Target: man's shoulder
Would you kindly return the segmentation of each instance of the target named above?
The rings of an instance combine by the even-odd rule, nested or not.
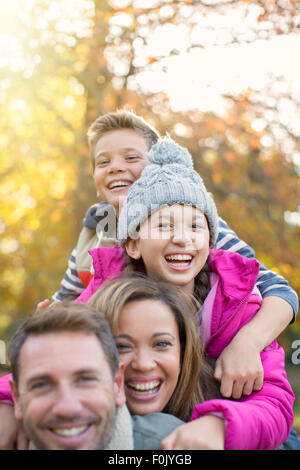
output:
[[[160,450],[160,442],[176,428],[185,423],[178,418],[172,415],[164,413],[151,413],[146,415],[136,415],[132,416],[133,427],[134,445],[134,450]]]

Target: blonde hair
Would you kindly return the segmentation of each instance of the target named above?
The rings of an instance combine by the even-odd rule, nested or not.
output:
[[[95,147],[100,137],[109,132],[122,129],[130,129],[142,135],[147,143],[149,150],[155,142],[156,143],[160,136],[158,132],[148,123],[141,117],[137,115],[132,111],[118,110],[118,111],[99,116],[90,126],[87,133],[91,159],[94,170],[95,164]]]
[[[197,308],[196,302],[185,294],[180,294],[174,286],[164,282],[156,282],[141,275],[134,275],[116,279],[100,287],[87,302],[94,308],[104,312],[109,323],[114,337],[116,336],[118,328],[118,319],[123,308],[128,302],[150,299],[160,301],[170,308],[176,321],[179,333],[181,354],[181,369],[177,385],[167,405],[163,411],[174,415],[185,421],[189,420],[191,412],[196,404],[210,398],[215,397],[216,393],[211,369],[205,361],[196,328],[195,315]]]

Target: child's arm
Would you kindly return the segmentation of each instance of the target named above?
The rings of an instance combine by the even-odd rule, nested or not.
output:
[[[275,341],[260,354],[264,370],[264,384],[262,390],[247,397],[243,397],[238,401],[222,399],[212,399],[195,406],[191,416],[192,422],[178,427],[170,436],[166,438],[164,444],[168,445],[165,449],[191,449],[203,448],[203,445],[212,445],[214,449],[220,448],[225,430],[225,439],[224,446],[225,450],[272,450],[278,448],[287,438],[291,429],[293,421],[293,411],[294,395],[285,373],[284,366],[284,351]],[[209,428],[203,426],[202,418],[210,419],[205,423]],[[215,417],[213,423],[211,414]],[[209,434],[211,442],[207,441]],[[188,447],[190,442],[193,447]]]
[[[225,434],[225,424],[224,419],[211,415],[205,415],[193,421],[184,424],[178,427],[169,434],[161,443],[161,450],[224,450]]]
[[[261,308],[248,324],[241,328],[216,361],[215,374],[215,378],[221,382],[220,392],[225,397],[231,397],[238,399],[243,395],[248,395],[253,391],[257,391],[261,389],[263,382],[263,371],[260,358],[260,352],[277,337],[288,325],[293,317],[293,311],[291,306],[281,298],[277,297],[268,297],[263,300]]]
[[[261,293],[263,299],[272,296],[281,298],[291,306],[293,310],[293,316],[291,321],[295,321],[296,316],[298,312],[299,304],[298,297],[296,293],[290,286],[286,279],[274,272],[269,270],[260,262],[260,268],[258,276],[257,286]],[[250,258],[254,258],[255,254],[252,248],[243,241],[239,239],[235,232],[229,228],[225,221],[219,217],[219,234],[216,247],[218,249],[226,250],[239,253],[243,256]]]
[[[52,301],[58,300],[71,299],[75,299],[84,291],[84,287],[79,277],[76,267],[76,249],[75,247],[68,261],[68,267],[63,278],[61,282],[61,286],[60,290],[55,293],[52,297]]]
[[[0,403],[0,450],[28,450],[28,440],[24,431],[22,424],[16,420],[14,413],[14,407],[11,405]]]
[[[260,263],[260,268],[257,285],[263,297],[262,306],[254,318],[244,327],[240,330],[218,358],[215,371],[215,378],[221,382],[221,392],[223,396],[238,399],[242,394],[248,395],[254,390],[260,390],[263,382],[263,372],[259,353],[278,336],[290,323],[294,321],[298,311],[298,299],[297,295],[284,278],[269,270]],[[219,224],[220,231],[216,247],[220,249],[226,249],[250,258],[254,257],[254,251],[242,241],[237,236],[221,218]]]
[[[23,427],[16,419],[14,415],[13,399],[10,388],[9,381],[11,373],[0,378],[0,449],[3,450],[5,449],[10,450],[15,448],[20,450],[27,449],[28,445],[27,439],[24,432]]]

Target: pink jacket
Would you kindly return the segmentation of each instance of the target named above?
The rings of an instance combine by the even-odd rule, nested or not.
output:
[[[264,450],[275,449],[286,440],[292,427],[294,395],[286,376],[284,365],[284,350],[274,341],[260,353],[264,370],[264,384],[262,390],[243,397],[237,401],[222,399],[209,400],[196,406],[193,411],[191,419],[196,419],[208,413],[215,414],[222,417],[226,424],[225,449],[231,450],[246,449]],[[205,351],[208,356],[216,359],[230,342],[242,326],[248,323],[261,306],[261,298],[255,287],[259,266],[256,260],[243,257],[239,254],[221,250],[211,250],[210,257],[211,283],[211,291],[207,297],[203,308],[200,334],[205,345]],[[100,247],[90,251],[94,264],[95,274],[88,287],[76,301],[86,302],[92,294],[109,277],[117,277],[124,266],[124,257],[120,247]],[[0,400],[12,402],[6,377],[0,380]],[[109,270],[106,262],[109,258]]]
[[[274,341],[262,351],[261,358],[264,371],[264,382],[263,387],[259,392],[255,392],[236,401],[224,399],[209,400],[196,406],[193,411],[191,419],[196,419],[208,413],[220,415],[225,419],[226,425],[225,449],[240,450],[268,450],[276,448],[285,441],[292,427],[294,395],[286,375],[284,363],[285,355],[283,350],[276,341]],[[256,260],[242,257],[238,254],[221,250],[211,250],[210,260],[211,280],[212,288],[205,302],[202,315],[201,332],[202,338],[205,343],[205,351],[208,356],[216,359],[241,328],[250,321],[259,309],[261,304],[260,295],[256,292],[255,285],[259,267]]]
[[[293,411],[294,395],[286,375],[284,364],[284,350],[275,341],[261,352],[261,358],[264,371],[264,384],[262,390],[243,397],[237,401],[222,399],[210,400],[196,406],[190,419],[195,419],[209,413],[220,415],[225,419],[226,426],[225,449],[250,449],[265,450],[274,449],[284,442],[288,436],[293,424]],[[208,356],[216,359],[230,342],[239,330],[252,319],[261,306],[261,295],[255,286],[259,269],[259,263],[254,259],[250,259],[229,251],[219,250],[210,250],[211,290],[205,302],[202,314],[201,329],[200,333],[205,344],[205,351]],[[94,263],[95,275],[88,288],[80,296],[76,301],[87,301],[89,297],[106,279],[102,274],[99,266],[103,265],[103,256],[107,248],[99,248],[90,251]],[[124,263],[121,254],[121,248],[110,248],[115,251],[115,256],[110,259],[110,275],[115,277],[123,269]]]

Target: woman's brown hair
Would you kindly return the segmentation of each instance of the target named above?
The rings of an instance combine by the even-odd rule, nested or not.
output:
[[[178,383],[167,405],[163,411],[176,416],[185,421],[189,420],[191,412],[196,404],[216,396],[215,382],[212,376],[212,370],[205,361],[197,331],[195,316],[197,305],[193,299],[166,282],[156,282],[142,275],[134,275],[116,279],[100,287],[93,295],[88,302],[93,308],[104,312],[109,323],[114,337],[117,333],[119,316],[125,304],[134,301],[149,299],[160,301],[170,308],[175,318],[178,327],[181,351],[181,368]]]

